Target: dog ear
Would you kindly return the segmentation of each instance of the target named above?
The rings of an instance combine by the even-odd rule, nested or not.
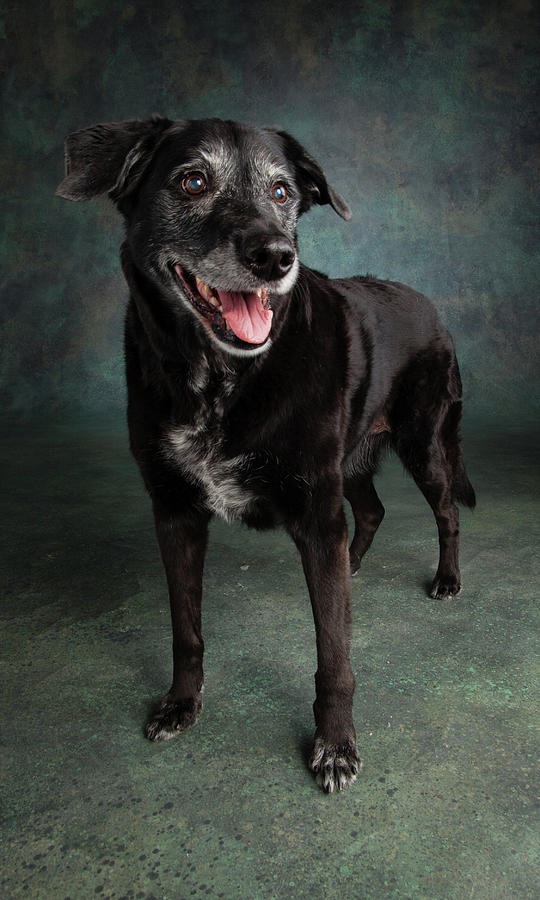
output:
[[[56,194],[66,199],[77,201],[87,200],[97,195],[108,192],[112,200],[116,202],[135,188],[151,159],[159,139],[165,130],[173,124],[170,120],[157,116],[145,121],[134,120],[118,123],[98,124],[69,135],[65,143],[65,158],[66,176],[57,188]]]
[[[307,211],[314,204],[324,205],[330,204],[337,214],[347,221],[351,220],[352,214],[350,208],[343,198],[329,185],[323,171],[319,165],[295,139],[286,132],[279,129],[268,128],[267,130],[278,135],[281,139],[284,151],[288,159],[295,167],[297,180],[302,190],[303,199],[300,209],[300,213]]]

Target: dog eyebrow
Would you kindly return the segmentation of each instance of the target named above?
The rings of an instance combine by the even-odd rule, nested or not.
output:
[[[293,175],[284,161],[262,142],[242,141],[240,146],[230,145],[205,139],[187,149],[185,159],[171,170],[167,180],[170,183],[189,172],[199,170],[213,173],[220,182],[232,181],[244,171],[250,183],[268,187],[275,182],[285,183],[288,188],[292,188],[294,183]]]
[[[207,169],[207,162],[202,158],[196,158],[194,157],[187,160],[183,163],[173,168],[168,175],[168,180],[173,180],[180,176],[185,174],[187,172]]]
[[[249,179],[254,183],[260,182],[262,178],[269,183],[284,180],[289,186],[291,182],[290,172],[274,158],[273,154],[262,147],[256,147],[249,153],[250,147],[246,148],[248,152],[239,154],[238,151],[229,151],[221,145],[213,146],[210,142],[197,148],[201,158],[208,165],[219,175],[226,178],[233,177],[240,167],[247,167],[249,171]]]
[[[257,147],[254,153],[251,154],[248,160],[248,164],[250,171],[250,177],[255,181],[260,180],[262,177],[270,182],[284,182],[291,187],[291,173],[286,166],[281,163],[277,160],[272,152],[262,147]]]
[[[168,180],[171,181],[189,171],[200,170],[205,171],[209,170],[221,175],[225,174],[228,175],[234,171],[235,166],[235,162],[231,154],[226,154],[218,148],[213,152],[212,148],[208,146],[202,145],[196,149],[196,155],[189,156],[185,161],[173,168],[169,174]]]

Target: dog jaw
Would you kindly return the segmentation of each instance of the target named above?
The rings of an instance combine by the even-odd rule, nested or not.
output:
[[[206,329],[208,335],[223,348],[234,355],[254,355],[269,348],[273,315],[268,288],[263,286],[249,290],[227,290],[211,286],[177,262],[170,263],[168,267],[173,276],[175,286],[181,289],[182,299]]]

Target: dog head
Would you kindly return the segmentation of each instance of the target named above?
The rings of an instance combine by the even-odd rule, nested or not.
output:
[[[350,219],[350,209],[342,198],[330,187],[320,166],[295,139],[279,129],[255,127],[216,119],[173,122],[157,116],[149,120],[97,125],[70,135],[66,142],[66,175],[56,193],[76,202],[107,192],[125,217],[128,243],[135,266],[159,287],[168,302],[195,319],[206,335],[224,350],[237,355],[256,354],[270,346],[273,317],[297,280],[299,265],[296,232],[297,218],[314,204],[329,204],[343,219]]]

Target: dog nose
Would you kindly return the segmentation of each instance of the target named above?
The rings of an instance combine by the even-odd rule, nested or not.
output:
[[[242,247],[242,261],[259,279],[267,281],[276,280],[285,276],[292,268],[295,258],[294,248],[287,238],[279,234],[255,233],[245,237]]]

